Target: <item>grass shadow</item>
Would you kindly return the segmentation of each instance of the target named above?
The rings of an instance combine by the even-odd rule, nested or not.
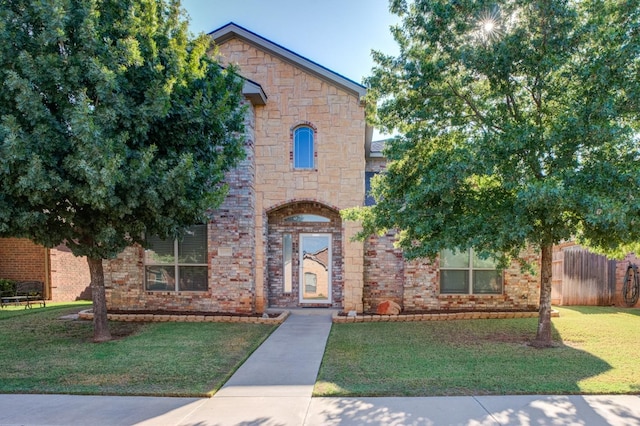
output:
[[[585,392],[582,381],[604,375],[612,369],[607,359],[580,346],[585,337],[567,336],[563,327],[557,328],[558,319],[554,319],[553,337],[557,347],[546,349],[536,349],[527,344],[535,335],[537,319],[470,320],[405,323],[362,323],[333,325],[314,392],[318,396],[423,396],[448,395],[556,394],[575,394]]]
[[[229,376],[272,331],[276,326],[244,323],[212,323],[170,322],[154,323],[109,321],[109,327],[114,339],[100,344],[92,343],[93,325],[91,321],[61,319],[86,308],[86,303],[69,303],[25,310],[9,310],[0,312],[0,357],[3,361],[3,367],[0,371],[0,393],[50,393],[100,395],[136,395],[205,397],[219,389]]]

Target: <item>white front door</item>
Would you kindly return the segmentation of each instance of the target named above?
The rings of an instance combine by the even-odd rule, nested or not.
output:
[[[300,303],[320,304],[327,303],[331,303],[331,234],[300,234],[300,240],[299,261],[300,269],[299,273],[300,281],[299,285],[300,291]]]

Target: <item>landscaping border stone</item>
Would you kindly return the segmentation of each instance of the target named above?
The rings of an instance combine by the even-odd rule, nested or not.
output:
[[[353,316],[349,316],[335,312],[332,318],[332,322],[337,324],[346,323],[377,322],[409,322],[432,321],[460,320],[473,319],[497,319],[520,318],[537,318],[539,314],[537,312],[469,312],[421,314],[406,314],[390,315],[362,314]],[[555,317],[559,317],[559,312],[553,309],[550,316]]]
[[[284,322],[286,318],[290,315],[290,311],[283,311],[277,317],[269,318],[246,316],[220,315],[211,316],[195,315],[188,315],[144,314],[107,314],[108,320],[113,321],[138,322],[227,322],[278,325]],[[84,320],[93,320],[93,313],[91,309],[80,311],[77,318]]]

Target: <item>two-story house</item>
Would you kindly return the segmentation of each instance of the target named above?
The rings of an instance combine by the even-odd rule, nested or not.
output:
[[[267,308],[332,307],[347,311],[374,311],[382,301],[391,300],[401,305],[406,311],[500,309],[522,309],[537,305],[539,294],[539,277],[520,272],[518,264],[499,272],[492,263],[478,258],[471,252],[444,252],[437,263],[426,261],[405,261],[400,250],[393,248],[393,234],[373,236],[364,242],[353,241],[360,224],[343,220],[339,211],[369,202],[366,191],[370,177],[385,168],[381,142],[371,142],[372,130],[366,123],[364,99],[366,87],[231,22],[210,34],[219,48],[215,53],[222,64],[236,64],[245,81],[244,92],[247,106],[245,160],[226,177],[230,192],[221,207],[211,213],[210,223],[193,226],[181,241],[162,241],[152,237],[150,248],[130,247],[114,260],[104,262],[108,308],[113,310],[260,313]],[[55,270],[46,272],[50,288],[64,288]]]
[[[211,33],[218,47],[217,55],[222,64],[236,64],[246,81],[245,92],[248,103],[246,145],[247,158],[228,177],[230,192],[222,206],[213,213],[211,223],[192,228],[193,233],[180,242],[155,241],[151,249],[132,248],[107,266],[107,294],[109,307],[120,309],[178,310],[228,312],[261,312],[266,308],[279,308],[328,306],[344,310],[371,311],[383,300],[393,300],[408,310],[521,308],[538,304],[538,278],[520,273],[519,267],[499,273],[491,263],[476,258],[470,253],[456,254],[444,253],[439,264],[427,262],[405,262],[400,251],[393,248],[393,236],[371,238],[364,243],[351,240],[360,227],[357,223],[341,220],[340,210],[364,204],[366,183],[371,175],[384,169],[380,143],[371,143],[372,129],[366,124],[364,99],[365,87],[248,30],[231,23]]]

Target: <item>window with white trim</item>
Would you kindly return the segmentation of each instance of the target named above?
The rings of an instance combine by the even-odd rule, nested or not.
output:
[[[283,235],[283,276],[284,282],[283,293],[291,293],[292,291],[293,274],[292,253],[292,234],[287,233]]]
[[[207,271],[207,225],[196,225],[188,228],[183,238],[179,240],[163,240],[155,236],[147,237],[148,247],[145,251],[145,290],[150,291],[204,291],[208,290]]]
[[[483,259],[474,253],[473,249],[463,251],[443,250],[440,254],[440,294],[502,294],[503,290],[503,286],[502,273],[497,270],[495,259],[489,258]]]
[[[315,169],[315,158],[314,129],[308,126],[300,126],[295,129],[293,133],[293,167],[297,169]]]

